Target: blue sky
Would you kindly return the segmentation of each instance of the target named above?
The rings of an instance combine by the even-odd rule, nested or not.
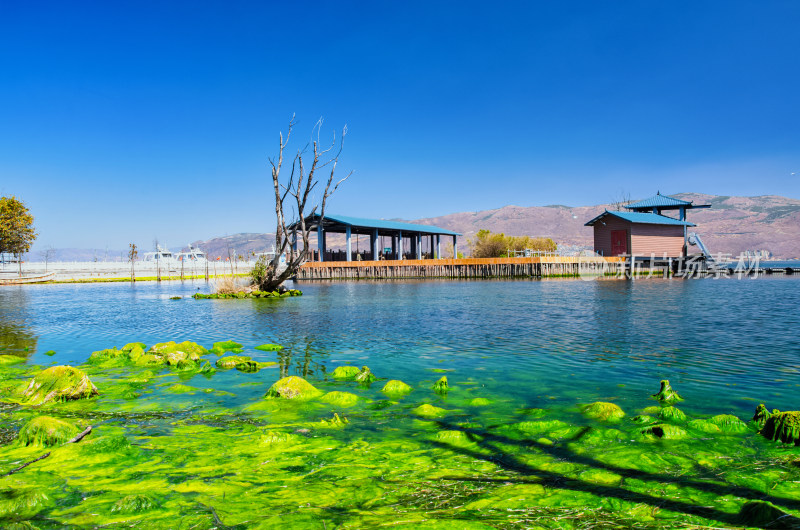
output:
[[[0,193],[21,196],[36,216],[40,245],[125,248],[131,240],[148,247],[155,236],[174,248],[193,240],[232,233],[274,231],[267,157],[277,153],[277,136],[296,112],[295,147],[300,147],[321,115],[328,133],[347,124],[349,132],[340,168],[355,172],[334,199],[328,211],[364,217],[417,218],[515,205],[582,205],[608,202],[624,191],[635,197],[689,191],[728,195],[776,194],[800,198],[800,161],[800,3],[794,2],[362,2],[136,2],[5,2],[0,21]]]

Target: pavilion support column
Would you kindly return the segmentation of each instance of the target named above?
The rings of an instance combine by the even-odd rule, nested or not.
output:
[[[396,259],[402,260],[404,251],[403,248],[403,236],[402,231],[398,231],[398,258]]]
[[[436,237],[436,255],[437,259],[442,259],[440,235],[437,234],[435,237]]]
[[[351,227],[347,225],[346,230],[346,253],[347,255],[345,260],[349,262],[352,261],[351,248]]]
[[[422,257],[421,246],[422,248],[421,234],[417,233],[415,237],[415,245],[416,249],[415,256],[416,254],[416,259],[420,260]]]
[[[435,236],[431,234],[429,237],[429,252],[431,256],[431,260],[432,259],[436,258],[436,255],[434,251],[434,244]]]
[[[457,246],[457,237],[455,234],[453,237],[453,258],[456,259],[457,259],[458,255]]]
[[[378,229],[375,229],[371,237],[371,245],[372,251],[373,257],[372,255],[373,260],[379,260],[379,238]]]
[[[398,259],[397,254],[397,249],[396,238],[395,234],[390,236],[391,240],[391,249],[392,257],[393,261]]]
[[[325,245],[325,235],[323,227],[321,223],[320,223],[317,230],[318,234],[318,243],[319,261],[322,262],[324,261]]]

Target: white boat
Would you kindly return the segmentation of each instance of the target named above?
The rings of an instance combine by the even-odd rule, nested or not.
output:
[[[186,252],[179,252],[176,257],[178,261],[183,261],[185,266],[192,265],[197,265],[204,266],[207,262],[207,257],[205,253],[198,248],[194,248],[190,243],[188,246],[189,250]]]
[[[168,249],[163,249],[158,244],[155,252],[148,252],[144,254],[142,262],[145,264],[156,265],[164,270],[177,270],[179,266],[178,260],[175,257]]]

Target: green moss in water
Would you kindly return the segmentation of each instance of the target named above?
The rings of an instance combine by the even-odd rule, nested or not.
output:
[[[440,394],[444,394],[448,392],[449,388],[447,376],[442,376],[439,380],[434,383],[433,388],[434,392]]]
[[[625,415],[624,411],[617,405],[613,403],[603,402],[596,402],[582,407],[581,412],[587,417],[601,421],[607,421],[612,422],[621,420]]]
[[[296,376],[290,376],[279,380],[270,387],[265,396],[267,398],[273,398],[307,400],[315,398],[319,396],[321,392],[303,378]]]
[[[722,432],[727,433],[742,433],[747,431],[747,425],[737,417],[729,414],[724,414],[720,415],[717,415],[708,419],[709,422],[719,427]]]
[[[36,489],[28,489],[6,488],[0,490],[0,521],[4,521],[14,519],[22,520],[31,518],[51,505],[52,501],[46,494]]]
[[[719,426],[705,419],[696,419],[688,422],[688,428],[708,434],[718,434],[723,433]]]
[[[365,385],[368,385],[377,380],[377,378],[370,370],[367,366],[363,366],[359,373],[354,377],[355,381],[359,382]]]
[[[766,421],[763,428],[759,432],[765,437],[773,441],[779,440],[784,443],[791,444],[800,445],[800,412],[795,411],[789,412],[781,412],[771,415]]]
[[[647,427],[640,432],[651,435],[664,439],[677,439],[684,438],[687,434],[685,430],[677,426],[669,424],[655,424]]]
[[[477,398],[473,398],[468,404],[469,406],[476,407],[481,407],[488,406],[492,404],[492,401],[486,398],[478,397]]]
[[[408,385],[402,381],[398,380],[389,380],[380,391],[389,396],[402,396],[407,394],[412,391],[412,387]]]
[[[412,410],[412,413],[418,416],[426,418],[438,418],[446,415],[450,412],[445,409],[433,406],[429,404],[424,404],[419,406]]]
[[[219,358],[216,362],[216,367],[222,369],[231,369],[236,368],[240,364],[250,361],[252,361],[251,357],[245,356],[226,356]]]
[[[121,349],[123,351],[129,352],[138,347],[138,348],[142,350],[146,350],[146,344],[141,342],[132,342],[124,345]]]
[[[128,355],[126,351],[115,349],[117,348],[111,348],[93,352],[87,361],[90,364],[100,364],[116,360],[128,360]]]
[[[677,408],[673,406],[668,406],[670,407],[665,407],[660,410],[658,415],[661,420],[664,421],[676,423],[680,423],[685,422],[687,418],[684,412]]]
[[[30,420],[28,423],[23,426],[18,435],[18,443],[25,446],[35,445],[36,446],[51,447],[63,444],[78,434],[78,429],[74,425],[58,419],[47,416],[40,416]]]
[[[279,351],[283,349],[283,346],[278,344],[261,344],[263,345],[256,346],[254,349],[262,351]]]
[[[792,529],[800,528],[800,519],[785,512],[780,509],[773,504],[766,501],[758,500],[753,500],[744,504],[740,510],[739,517],[742,524],[761,528]]]
[[[70,366],[55,366],[45,370],[33,378],[22,393],[23,402],[30,405],[40,405],[51,402],[69,401],[89,398],[99,393],[97,389],[85,372]]]
[[[635,423],[641,425],[650,425],[658,422],[658,420],[648,415],[638,415],[632,418],[632,420]]]
[[[754,414],[752,421],[759,429],[763,427],[771,415],[771,414],[763,403],[758,405]]]
[[[197,388],[179,383],[171,386],[167,389],[170,393],[183,394],[193,394],[199,391]]]
[[[332,372],[331,377],[335,379],[344,380],[353,380],[361,372],[358,368],[354,366],[339,366]]]
[[[260,363],[250,360],[249,361],[245,361],[236,365],[235,368],[238,371],[245,373],[257,373],[260,369]]]
[[[348,424],[349,420],[345,417],[341,417],[336,412],[331,419],[321,419],[321,427],[334,428],[342,428]]]
[[[25,358],[10,354],[0,354],[0,366],[5,365],[9,365],[21,363],[25,362]]]
[[[177,343],[173,341],[155,344],[150,348],[149,353],[157,354],[163,356],[169,353],[180,352],[188,354],[192,354],[199,357],[208,353],[208,350],[194,342],[188,341]]]
[[[653,395],[652,397],[664,404],[671,404],[676,402],[683,401],[683,398],[676,392],[672,388],[668,380],[662,380],[660,383],[660,388],[659,392]]]
[[[154,499],[147,495],[137,494],[132,495],[128,495],[117,501],[113,506],[111,510],[112,513],[118,512],[125,514],[133,514],[145,512],[158,508],[160,504]]]
[[[242,350],[242,344],[238,343],[230,340],[226,341],[215,342],[211,348],[210,352],[220,356],[226,352],[230,351],[234,353],[239,353],[244,350]]]
[[[43,353],[45,354],[43,355],[52,356],[56,354],[56,351],[54,350],[49,350]]]
[[[350,407],[355,405],[359,399],[357,395],[348,392],[338,391],[333,391],[323,395],[320,399],[320,401],[339,407]]]
[[[475,445],[475,441],[469,437],[468,433],[458,430],[444,430],[438,432],[435,438],[436,442],[457,447],[466,447]]]

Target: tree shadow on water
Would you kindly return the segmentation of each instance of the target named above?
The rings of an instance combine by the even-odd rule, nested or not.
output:
[[[477,477],[442,477],[447,480],[512,483],[536,483],[558,489],[584,492],[605,498],[612,498],[628,502],[645,504],[659,509],[701,517],[728,525],[760,526],[766,528],[800,528],[800,518],[784,514],[776,521],[743,520],[745,510],[739,513],[728,513],[712,507],[696,505],[690,502],[630,490],[623,487],[625,479],[635,479],[668,485],[672,484],[722,496],[736,496],[752,501],[766,501],[786,509],[800,510],[800,500],[774,496],[746,487],[731,484],[643,471],[602,462],[585,454],[580,454],[562,444],[548,445],[532,440],[519,440],[482,429],[461,426],[441,420],[436,422],[442,429],[462,432],[478,446],[478,450],[433,440],[428,442],[433,446],[494,464],[519,476],[500,479]],[[537,450],[554,458],[553,462],[564,461],[583,465],[590,469],[608,471],[622,476],[619,486],[594,483],[536,467],[525,462],[518,456],[503,449],[500,445],[516,446]],[[579,433],[564,442],[577,442],[590,431],[592,427],[583,427]]]

